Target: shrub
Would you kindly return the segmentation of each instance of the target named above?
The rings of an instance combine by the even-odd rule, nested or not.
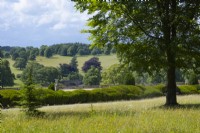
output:
[[[179,86],[180,90],[182,94],[198,94],[199,93],[198,89],[198,85],[181,85],[183,86]]]
[[[55,86],[54,83],[51,83],[48,87],[48,89],[53,90],[55,90]]]
[[[12,107],[16,105],[19,105],[18,101],[21,99],[20,92],[16,90],[6,89],[8,90],[1,90],[0,93],[1,97],[0,98],[0,103],[2,104],[3,108]]]
[[[163,96],[163,95],[162,91],[161,90],[160,92],[161,88],[159,85],[158,87],[152,86],[147,86],[144,91],[144,93],[142,97],[149,98],[161,96]]]

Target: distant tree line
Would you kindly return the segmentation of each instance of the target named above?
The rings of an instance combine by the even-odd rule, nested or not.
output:
[[[11,57],[14,61],[15,60],[18,58],[23,58],[27,60],[35,60],[35,57],[39,55],[42,56],[49,58],[54,55],[57,54],[57,55],[66,56],[85,55],[96,55],[103,54],[107,55],[116,53],[116,51],[114,47],[107,46],[101,49],[99,48],[90,48],[90,45],[81,43],[65,43],[61,44],[55,44],[50,46],[44,45],[43,44],[40,48],[30,47],[16,47],[4,46],[0,46],[0,50],[4,51],[3,52],[3,56],[6,58],[7,58]]]
[[[33,46],[25,47],[16,47],[4,46],[0,46],[0,57],[5,58],[10,58],[15,61],[14,66],[16,68],[23,69],[26,67],[28,60],[32,60],[30,61],[36,60],[36,57],[39,56],[43,56],[47,58],[49,58],[53,56],[54,55],[68,56],[72,56],[81,55],[79,56],[88,55],[98,55],[103,54],[108,55],[117,53],[114,47],[107,46],[101,49],[99,48],[90,48],[90,45],[81,43],[64,43],[62,44],[55,44],[50,46],[44,45],[43,45],[39,48],[31,47]]]

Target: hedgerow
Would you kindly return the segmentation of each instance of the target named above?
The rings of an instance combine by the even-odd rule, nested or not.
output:
[[[48,89],[35,89],[33,94],[34,94],[36,98],[41,105],[58,105],[67,104],[82,103],[103,102],[107,101],[124,100],[131,100],[138,99],[155,97],[162,96],[166,93],[165,88],[167,88],[163,85],[151,86],[139,86],[125,85],[122,85],[118,86],[112,86],[107,88],[103,88],[90,90],[85,90],[81,89],[73,91],[63,91],[61,90],[55,91]],[[10,89],[6,90],[0,90],[0,102],[4,108],[9,107],[20,105],[21,95],[22,92],[19,90],[13,90]],[[200,92],[200,86],[198,85],[184,85],[182,86],[178,86],[178,90],[180,91],[180,94],[199,94]]]

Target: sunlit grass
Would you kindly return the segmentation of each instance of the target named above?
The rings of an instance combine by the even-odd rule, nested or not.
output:
[[[151,99],[132,101],[123,101],[103,103],[87,104],[80,104],[57,106],[48,106],[40,108],[40,110],[46,113],[44,117],[38,117],[28,118],[21,112],[17,109],[13,109],[3,110],[3,115],[2,132],[11,133],[22,133],[26,132],[33,133],[75,133],[79,132],[86,133],[114,133],[118,132],[123,133],[150,133],[148,132],[157,133],[198,133],[200,130],[200,115],[199,111],[200,107],[200,100],[199,95],[193,95],[189,96],[179,96],[178,99],[179,103],[183,105],[178,108],[165,108],[162,106],[165,102],[165,97]]]
[[[66,56],[62,56],[56,55],[52,57],[48,59],[49,58],[38,56],[36,60],[37,62],[44,65],[45,66],[49,66],[58,67],[60,63],[70,63],[72,57]],[[103,68],[104,69],[105,69],[114,64],[119,63],[118,59],[117,59],[116,55],[100,55],[102,56],[97,56],[99,59]],[[80,71],[85,61],[89,60],[90,58],[95,57],[90,55],[88,56],[77,56],[78,66],[78,67]]]

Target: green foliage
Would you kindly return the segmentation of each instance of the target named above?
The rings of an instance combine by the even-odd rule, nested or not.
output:
[[[10,58],[10,54],[6,52],[4,55],[4,58]]]
[[[53,90],[55,90],[55,85],[56,84],[52,83],[48,86],[48,89]]]
[[[43,45],[40,47],[39,54],[40,56],[44,56],[45,54],[45,50],[46,50],[48,46],[47,45]]]
[[[87,72],[86,72],[84,77],[83,80],[84,84],[87,85],[99,85],[101,80],[101,74],[99,69],[92,66],[91,67]]]
[[[131,71],[127,66],[123,66],[118,64],[113,64],[115,65],[110,66],[107,70],[103,71],[102,76],[102,84],[109,85],[117,85],[121,84],[128,85],[135,85],[135,77],[134,72]]]
[[[40,105],[40,104],[36,98],[35,94],[34,93],[35,88],[34,85],[27,85],[23,88],[22,93],[21,105],[24,107],[26,113],[28,114],[26,115],[34,115],[37,111],[38,113],[37,109]]]
[[[10,107],[14,106],[19,105],[19,101],[23,98],[23,102],[25,100],[24,104],[28,106],[27,101],[30,101],[30,105],[34,106],[39,107],[39,105],[59,105],[64,104],[83,103],[109,101],[122,100],[126,100],[148,98],[163,96],[164,91],[164,85],[148,86],[139,86],[125,85],[121,85],[119,86],[114,86],[100,89],[88,90],[90,91],[85,90],[65,91],[60,90],[56,91],[49,89],[36,89],[35,90],[33,86],[27,86],[22,90],[0,90],[0,94],[3,98],[0,98],[0,102],[3,106],[4,107]],[[200,86],[198,85],[186,85],[182,86],[177,87],[181,90],[181,94],[199,94],[200,92]]]
[[[5,86],[13,86],[14,84],[14,80],[15,76],[11,71],[9,62],[6,60],[4,60],[0,59],[0,79],[1,87],[3,88]]]
[[[192,73],[188,75],[188,84],[193,85],[198,84],[198,78],[197,74],[193,73]]]
[[[68,49],[67,54],[70,56],[75,56],[77,53],[77,46],[75,45],[71,45]]]
[[[199,94],[200,93],[199,88],[200,86],[198,85],[181,85],[183,86],[178,86],[178,87],[180,90],[182,94]]]
[[[51,48],[49,47],[47,47],[44,52],[44,56],[47,58],[49,58],[53,56],[53,52]]]
[[[4,109],[5,108],[12,107],[20,104],[19,103],[19,102],[21,98],[20,93],[21,95],[21,92],[17,90],[7,89],[3,90],[0,90],[0,97],[1,95],[0,100],[0,102]]]
[[[19,54],[15,52],[15,53],[12,54],[12,60],[17,60],[15,59],[19,58]]]
[[[3,58],[4,56],[4,55],[1,49],[0,50],[0,58]]]
[[[67,48],[65,47],[63,47],[60,54],[62,56],[67,56]]]
[[[144,92],[143,96],[146,97],[156,97],[164,95],[163,94],[163,92],[161,91],[163,87],[163,86],[158,87],[160,86],[147,86],[143,88],[144,90]]]
[[[92,57],[92,58],[85,62],[82,68],[83,71],[86,72],[92,67],[92,66],[96,68],[100,71],[102,70],[101,62],[100,62],[98,57]]]
[[[26,82],[28,78],[28,73],[31,67],[32,67],[33,71],[32,73],[33,73],[32,77],[33,83],[44,85],[49,85],[49,84],[54,82],[56,80],[54,79],[59,79],[60,75],[59,71],[57,71],[59,70],[53,67],[46,67],[38,63],[34,62],[30,62],[23,71],[21,75],[21,80],[26,83]]]
[[[24,108],[27,115],[30,116],[38,115],[39,113],[40,112],[36,109],[38,108],[40,104],[36,98],[36,95],[34,94],[35,86],[34,87],[32,79],[33,73],[33,66],[30,66],[28,73],[27,83],[22,90],[22,95],[21,104]]]
[[[25,68],[27,63],[27,62],[28,61],[23,58],[17,58],[13,66],[16,68],[19,68],[20,70]]]
[[[67,77],[68,80],[78,80],[82,81],[83,80],[83,76],[79,73],[77,72],[74,72],[70,73]]]
[[[82,12],[87,11],[91,16],[88,20],[89,29],[82,31],[90,34],[90,38],[93,47],[105,47],[111,45],[115,47],[119,58],[124,64],[128,64],[132,69],[141,73],[146,72],[151,73],[155,71],[158,72],[163,69],[167,75],[167,89],[168,89],[166,105],[177,105],[176,96],[176,78],[175,73],[176,69],[194,69],[199,70],[200,66],[200,50],[200,41],[199,37],[200,31],[199,26],[199,21],[198,17],[200,12],[199,7],[200,1],[183,1],[185,2],[175,0],[171,1],[165,0],[152,1],[148,0],[143,1],[139,0],[126,1],[122,0],[112,1],[87,1],[74,0],[76,8]]]
[[[73,71],[74,72],[78,72],[78,66],[77,57],[75,55],[71,60],[70,64],[69,64],[71,67]]]

